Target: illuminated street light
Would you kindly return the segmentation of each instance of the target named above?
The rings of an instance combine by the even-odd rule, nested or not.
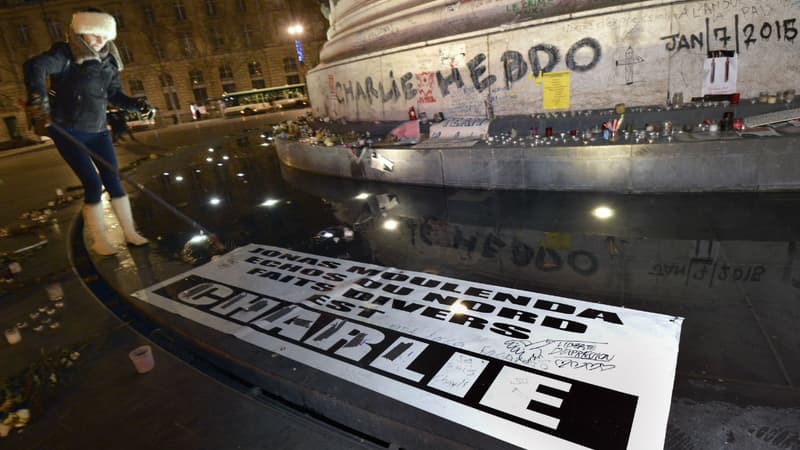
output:
[[[271,207],[279,203],[281,201],[274,199],[269,199],[260,204],[263,206]]]
[[[296,24],[289,26],[287,30],[290,36],[294,37],[295,48],[296,50],[297,60],[300,66],[299,70],[301,78],[301,82],[304,82],[302,78],[304,78],[304,55],[301,42],[300,41],[300,37],[303,33],[303,26],[299,24]]]
[[[369,194],[367,193],[359,193],[355,198],[355,199],[360,200],[364,200],[368,198],[369,196]]]
[[[614,214],[614,210],[606,206],[599,206],[592,211],[592,214],[596,217],[603,220],[611,218]]]
[[[393,231],[397,229],[399,225],[398,221],[397,221],[393,219],[387,219],[383,224],[383,228],[390,231]]]

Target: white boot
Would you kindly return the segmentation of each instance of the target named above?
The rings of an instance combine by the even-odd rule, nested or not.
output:
[[[133,219],[129,197],[125,196],[111,199],[112,207],[123,230],[126,241],[130,244],[136,246],[141,246],[146,244],[150,241],[136,232]]]
[[[93,204],[84,204],[82,210],[85,226],[89,233],[90,241],[90,249],[97,254],[104,256],[112,255],[117,252],[116,248],[110,243],[107,237],[103,214],[103,207],[102,203],[95,203]]]

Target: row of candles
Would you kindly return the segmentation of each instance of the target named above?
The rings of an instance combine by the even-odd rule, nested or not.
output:
[[[42,306],[28,315],[31,320],[39,320],[39,323],[30,328],[35,332],[40,332],[47,328],[54,330],[60,327],[59,322],[51,320],[51,316],[55,315],[58,309],[63,308],[63,289],[60,283],[52,283],[46,287],[48,298],[52,303],[52,306]],[[28,322],[22,321],[11,327],[4,330],[4,336],[9,345],[14,345],[20,343],[22,339],[22,334],[21,330],[28,328]]]

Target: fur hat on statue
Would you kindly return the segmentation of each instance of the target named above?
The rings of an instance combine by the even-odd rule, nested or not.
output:
[[[109,40],[113,40],[117,37],[116,26],[116,22],[113,16],[104,12],[94,11],[83,11],[74,13],[72,17],[71,26],[72,31],[76,34],[86,34],[102,36]]]

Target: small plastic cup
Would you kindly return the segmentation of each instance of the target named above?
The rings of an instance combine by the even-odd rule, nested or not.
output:
[[[129,357],[138,373],[143,374],[148,372],[154,368],[154,360],[151,347],[149,345],[145,345],[136,348],[129,353]]]

